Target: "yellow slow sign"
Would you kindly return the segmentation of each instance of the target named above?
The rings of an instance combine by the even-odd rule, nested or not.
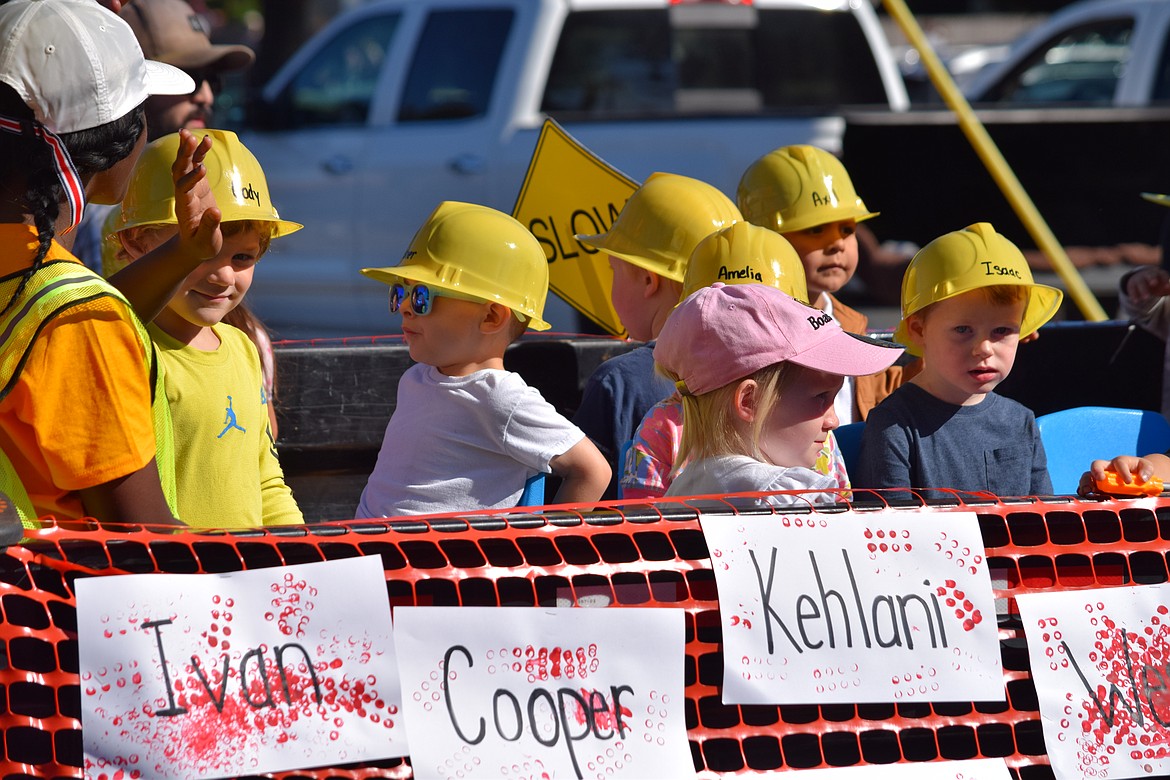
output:
[[[636,182],[615,169],[588,150],[550,118],[543,126],[513,212],[515,218],[528,227],[544,248],[549,265],[550,290],[612,335],[625,336],[625,331],[610,301],[612,272],[602,252],[577,241],[575,235],[588,235],[606,232],[612,226],[625,202],[638,186]]]

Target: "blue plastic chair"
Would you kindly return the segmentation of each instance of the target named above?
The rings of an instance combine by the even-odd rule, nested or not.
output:
[[[522,507],[529,506],[543,506],[545,503],[545,473],[537,473],[526,480],[524,487],[518,506]]]
[[[864,430],[865,422],[861,421],[844,425],[834,429],[833,433],[847,470],[851,477],[859,466],[859,457],[862,434]]]
[[[1170,422],[1160,413],[1146,410],[1090,406],[1071,408],[1040,416],[1037,420],[1055,495],[1075,494],[1081,476],[1095,459],[1110,459],[1119,455],[1141,455],[1166,452],[1170,447]]]

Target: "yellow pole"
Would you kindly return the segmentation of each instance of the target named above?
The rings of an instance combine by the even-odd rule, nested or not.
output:
[[[1014,173],[942,63],[903,0],[882,0],[886,10],[897,22],[910,44],[918,51],[932,82],[950,109],[957,115],[960,127],[1038,246],[1050,260],[1085,319],[1089,321],[1105,321],[1108,317],[1021,185]]]

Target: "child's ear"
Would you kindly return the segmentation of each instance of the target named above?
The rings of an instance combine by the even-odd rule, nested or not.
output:
[[[734,413],[737,417],[745,422],[754,422],[758,405],[759,385],[754,379],[744,379],[739,382],[734,391],[732,401]]]
[[[640,277],[643,283],[643,296],[646,300],[652,298],[659,290],[665,279],[658,274],[644,269],[640,269]]]
[[[916,314],[913,314],[908,317],[906,322],[908,335],[913,346],[917,347],[921,350],[924,345],[924,319]]]
[[[509,308],[499,303],[492,302],[487,304],[487,309],[481,322],[480,329],[483,334],[494,334],[505,328],[509,325],[512,315]]]

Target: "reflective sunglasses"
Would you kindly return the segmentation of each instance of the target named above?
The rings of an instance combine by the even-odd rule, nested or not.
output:
[[[472,296],[446,290],[433,289],[424,284],[417,284],[409,285],[401,283],[395,283],[390,287],[389,304],[390,313],[399,313],[404,302],[408,300],[414,314],[418,316],[425,316],[431,313],[433,306],[433,299],[437,297],[445,297],[483,303],[482,299]]]
[[[222,80],[220,74],[209,69],[189,70],[185,69],[184,72],[191,77],[195,84],[195,87],[191,94],[192,96],[199,92],[204,82],[207,82],[213,94],[217,94],[222,91]]]

